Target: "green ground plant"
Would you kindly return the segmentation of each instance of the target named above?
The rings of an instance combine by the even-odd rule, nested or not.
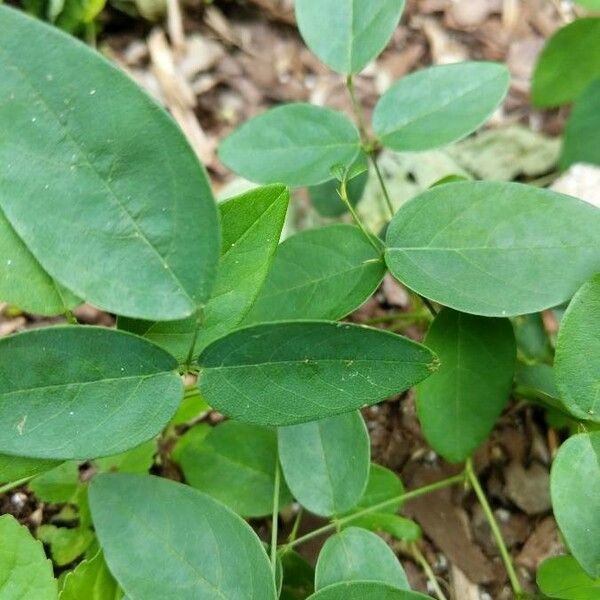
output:
[[[561,447],[551,473],[554,513],[571,555],[543,564],[539,587],[555,599],[592,598],[600,576],[600,353],[600,210],[575,198],[519,184],[448,179],[395,210],[376,161],[380,150],[424,150],[451,143],[477,130],[504,100],[510,77],[502,64],[471,62],[423,69],[400,80],[381,97],[369,124],[356,98],[353,79],[386,45],[403,12],[403,0],[296,0],[296,15],[304,41],[325,64],[345,76],[357,122],[328,108],[304,104],[281,105],[249,121],[224,141],[219,152],[225,165],[260,186],[216,205],[206,174],[173,121],[128,78],[85,45],[8,7],[0,7],[0,299],[37,315],[65,315],[68,323],[0,338],[0,492],[27,484],[40,500],[65,506],[33,536],[10,516],[0,516],[0,577],[3,599],[177,600],[415,600],[428,597],[411,590],[401,563],[377,533],[383,531],[404,542],[430,576],[432,594],[445,596],[419,551],[420,527],[400,514],[403,502],[452,485],[470,488],[484,508],[516,598],[525,595],[473,463],[473,452],[487,437],[513,392],[559,413],[576,433]],[[371,462],[369,436],[360,410],[416,387],[419,418],[429,444],[441,457],[464,466],[456,476],[407,492],[396,474]],[[423,345],[391,332],[342,321],[376,291],[387,270],[411,291],[419,318],[429,309],[432,322]],[[292,187],[336,195],[355,222],[301,232],[279,244]],[[355,180],[372,175],[380,181],[391,214],[385,233],[370,231],[358,217],[349,190]],[[555,365],[537,313],[570,301],[558,336]],[[78,325],[72,310],[84,301],[118,316],[118,329]],[[167,442],[176,441],[170,457],[181,466],[186,485],[147,474]],[[327,536],[315,570],[295,551],[305,541]],[[278,515],[294,500],[301,506],[288,539],[280,539]],[[328,520],[320,529],[298,535],[304,509]],[[244,519],[270,517],[270,540],[261,540]],[[196,420],[211,407],[228,418],[213,428]],[[56,566],[76,565],[56,578],[40,542],[44,542]],[[78,476],[83,461],[95,472],[89,484]],[[574,585],[556,575],[557,563]]]

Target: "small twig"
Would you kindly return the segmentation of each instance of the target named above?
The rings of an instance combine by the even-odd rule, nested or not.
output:
[[[484,491],[481,486],[473,467],[472,458],[466,460],[465,468],[465,472],[470,483],[478,499],[483,510],[497,545],[506,569],[514,594],[516,598],[521,598],[523,594],[523,590],[517,576],[509,553],[497,522],[494,516]]]
[[[428,562],[416,544],[412,542],[411,547],[411,552],[416,562],[420,565],[439,600],[447,600],[447,599],[439,584],[436,576]]]

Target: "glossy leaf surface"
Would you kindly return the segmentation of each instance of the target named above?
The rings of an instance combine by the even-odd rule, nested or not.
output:
[[[600,513],[600,432],[586,434],[578,434],[568,439],[561,447],[553,463],[551,474],[551,492],[554,515],[570,551],[591,578],[600,578],[600,521],[597,517]]]
[[[438,355],[441,365],[437,372],[417,386],[417,410],[425,437],[435,451],[451,462],[463,462],[485,440],[509,400],[516,360],[516,345],[512,325],[507,319],[491,319],[457,312],[450,309],[445,309],[438,314],[430,328],[424,343]]]
[[[508,90],[510,76],[505,66],[487,62],[466,62],[456,64],[436,66],[421,70],[404,77],[387,91],[377,104],[373,117],[373,124],[376,134],[384,145],[397,151],[419,151],[446,145],[475,131],[488,119],[504,98]]]
[[[246,122],[223,141],[220,147],[220,158],[230,169],[249,180],[264,184],[280,182],[293,187],[319,184],[331,179],[331,169],[335,164],[351,165],[360,150],[360,140],[358,130],[347,117],[330,109],[302,103],[294,103],[274,108]]]
[[[258,538],[245,522],[215,500],[187,486],[151,476],[116,474],[105,474],[95,477],[90,486],[90,503],[95,528],[109,568],[130,600],[162,600],[173,597],[183,600],[276,600],[274,582],[267,556]]]
[[[367,582],[352,582],[348,583],[339,583],[320,590],[311,596],[308,600],[421,600],[430,599],[430,596],[426,596],[419,593],[406,590],[401,590],[383,583]]]
[[[298,502],[313,513],[323,516],[329,516],[345,512],[357,504],[364,492],[368,480],[370,464],[370,446],[368,433],[362,415],[356,411],[317,421],[281,428],[278,432],[279,457],[285,478],[290,489]]]
[[[557,386],[563,403],[570,413],[581,419],[600,421],[600,274],[596,276],[582,286],[574,297],[561,322],[559,333],[554,369]]]
[[[350,527],[328,539],[320,552],[316,567],[315,586],[317,590],[342,582],[363,581],[378,581],[400,589],[411,590],[403,568],[397,557],[385,541],[375,534],[356,527]]]
[[[46,557],[41,543],[33,538],[27,528],[21,525],[10,515],[1,515],[0,520],[0,538],[2,542],[0,546],[0,576],[2,600],[23,600],[27,598],[38,600],[57,600],[57,585],[53,575],[52,564]]]
[[[136,446],[158,434],[174,413],[183,395],[183,385],[177,372],[175,360],[158,347],[132,335],[108,329],[92,327],[56,327],[29,331],[0,340],[0,452],[26,456],[60,459],[87,458],[114,454]]]
[[[121,71],[75,39],[14,10],[0,6],[0,94],[5,100],[0,107],[0,118],[4,124],[0,151],[3,174],[0,210],[45,270],[53,277],[83,299],[109,311],[138,318],[173,319],[186,317],[208,299],[216,271],[219,246],[217,213],[207,177],[180,130],[171,119]]]
[[[351,411],[402,392],[431,374],[437,364],[433,354],[423,346],[403,337],[362,326],[321,321],[301,321],[259,325],[239,330],[211,344],[200,356],[199,388],[210,406],[241,421],[277,426],[297,424]]]
[[[177,459],[183,471],[187,483],[213,497],[244,517],[260,517],[272,514],[273,505],[275,466],[277,458],[277,436],[274,430],[258,426],[231,421],[227,421],[211,429],[207,436],[199,436],[185,445],[177,455]],[[280,490],[280,506],[284,506],[293,499],[284,484]]]
[[[246,324],[292,319],[325,319],[336,320],[350,313],[366,301],[380,284],[385,272],[385,265],[381,253],[377,252],[357,227],[344,224],[338,224],[301,232],[285,240],[278,248],[270,271],[254,305],[245,319]]]
[[[535,105],[541,107],[554,107],[574,101],[592,80],[600,76],[600,18],[591,17],[577,19],[568,25],[558,30],[547,42],[538,60],[532,83],[532,100]]]
[[[221,256],[216,281],[210,298],[203,311],[202,324],[196,340],[193,356],[212,341],[229,332],[240,322],[252,305],[267,275],[271,261],[277,247],[287,210],[290,192],[280,184],[255,189],[220,204],[219,209],[221,217],[222,239]],[[193,317],[184,320],[172,322],[150,322],[123,318],[119,319],[119,327],[147,338],[164,348],[181,362],[186,360],[193,340],[197,319]]]
[[[539,567],[536,578],[538,586],[543,593],[550,597],[565,600],[596,600],[600,595],[600,578],[593,579],[586,573],[572,556],[557,556],[545,560]]]
[[[600,210],[580,200],[550,191],[513,183],[487,182],[465,182],[432,188],[404,205],[396,214],[388,229],[386,259],[388,266],[396,278],[421,295],[461,311],[488,316],[507,316],[531,313],[555,306],[569,299],[583,282],[600,270]]]
[[[356,73],[360,71],[384,49],[397,26],[404,7],[404,0],[332,0],[297,0],[295,7],[296,16],[301,35],[306,43],[319,59],[335,71],[344,74]]]
[[[560,162],[561,167],[565,169],[576,163],[584,163],[596,165],[600,165],[600,74],[598,79],[594,80],[582,93],[577,99],[567,122]]]

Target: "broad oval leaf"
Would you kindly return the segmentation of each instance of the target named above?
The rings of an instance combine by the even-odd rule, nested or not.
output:
[[[373,125],[376,133],[383,145],[398,151],[419,151],[446,145],[475,131],[488,119],[504,98],[508,90],[510,77],[506,66],[489,62],[466,62],[431,67],[413,73],[401,79],[384,94],[376,106],[373,117]]]
[[[217,501],[190,487],[152,476],[120,474],[103,474],[94,478],[90,486],[89,497],[94,525],[110,571],[131,600],[163,600],[168,597],[184,600],[275,600],[276,596],[273,577],[267,556],[256,534],[243,520]]]
[[[299,29],[304,41],[319,59],[335,71],[344,74],[358,73],[371,61],[377,57],[386,46],[399,22],[405,4],[404,0],[329,0],[296,0],[295,11]]]
[[[395,277],[421,295],[461,311],[486,316],[510,316],[537,312],[557,305],[569,299],[583,282],[600,270],[600,210],[580,200],[550,191],[513,183],[487,182],[458,182],[450,185],[435,187],[407,203],[397,212],[388,229],[387,238],[386,263]]]
[[[29,312],[42,315],[54,315],[62,313],[76,306],[79,302],[75,296],[56,282],[43,268],[24,243],[19,237],[5,216],[0,205],[0,263],[2,267],[0,271],[0,299]]]
[[[568,25],[558,30],[547,42],[537,63],[532,82],[532,100],[535,105],[541,107],[554,107],[574,101],[592,80],[600,76],[600,18],[589,17],[577,19]]]
[[[594,80],[582,93],[577,99],[566,125],[560,163],[561,167],[565,169],[576,163],[584,163],[600,165],[600,74],[598,79]]]
[[[211,344],[200,356],[199,388],[210,405],[228,416],[247,422],[279,426],[297,424],[351,411],[375,403],[406,390],[428,376],[436,369],[437,360],[427,348],[404,337],[358,325],[320,321],[300,321],[259,325],[238,330]]]
[[[554,370],[556,382],[562,402],[569,412],[580,419],[592,420],[600,423],[600,273],[584,284],[573,298],[561,322],[557,344]]]
[[[216,271],[219,247],[218,216],[206,175],[178,127],[130,78],[80,42],[51,27],[9,8],[0,7],[0,94],[5,100],[0,107],[3,126],[0,154],[3,171],[0,210],[45,270],[55,279],[82,298],[106,310],[133,317],[163,320],[185,318],[208,299]]]
[[[328,539],[320,552],[316,567],[315,580],[315,586],[317,590],[342,582],[363,581],[377,581],[401,589],[410,590],[410,586],[403,568],[397,557],[385,541],[375,534],[356,527],[350,527]]]
[[[572,556],[557,556],[545,560],[538,569],[536,578],[538,586],[543,593],[549,597],[564,600],[597,600],[600,596],[600,578],[591,579]]]
[[[52,563],[46,558],[42,544],[33,538],[27,528],[21,525],[10,515],[1,515],[0,520],[0,572],[1,590],[2,600],[21,600],[28,598],[39,600],[57,600],[57,583],[53,575]]]
[[[595,433],[575,435],[567,440],[561,447],[554,461],[551,472],[551,492],[554,515],[570,551],[590,577],[595,578],[600,577],[600,512],[600,431]]]
[[[384,502],[388,502],[404,494],[405,490],[401,480],[393,471],[375,463],[371,463],[366,488],[360,500],[354,510],[359,510],[376,506]],[[396,512],[400,507],[403,501],[399,500],[395,503],[392,503],[381,509],[386,512]]]
[[[356,505],[364,493],[369,475],[370,461],[370,445],[368,433],[363,418],[359,412],[352,412],[317,421],[280,428],[278,432],[279,457],[285,479],[292,493],[301,505],[317,515],[326,516],[344,513]]]
[[[330,109],[302,103],[293,103],[272,109],[246,122],[221,143],[219,153],[221,160],[231,169],[249,180],[264,184],[281,182],[292,187],[320,184],[331,179],[331,169],[335,164],[351,165],[360,151],[360,137],[356,128],[347,117]]]
[[[357,226],[337,224],[298,233],[284,241],[278,248],[270,270],[253,306],[244,320],[246,324],[292,319],[325,319],[336,320],[345,316],[363,304],[379,286],[385,273],[385,264],[382,256],[365,237]]]
[[[384,583],[362,581],[364,582],[345,582],[336,584],[322,589],[310,596],[307,600],[431,600],[431,597],[419,593],[406,590],[402,590]]]
[[[98,551],[94,557],[80,562],[75,569],[65,576],[64,583],[59,596],[59,600],[121,600],[123,595],[107,566],[101,551]]]
[[[437,315],[424,341],[439,357],[441,365],[437,372],[417,386],[417,411],[426,439],[435,451],[451,462],[463,462],[485,440],[509,400],[516,363],[516,343],[511,323],[506,319],[493,319],[460,313],[449,309],[445,309]]]
[[[235,197],[219,205],[222,233],[222,250],[216,281],[210,298],[203,311],[202,323],[194,345],[193,357],[209,343],[232,330],[242,319],[251,307],[265,280],[283,228],[289,200],[289,192],[283,185],[273,185],[255,189]],[[196,316],[181,321],[161,322],[142,321],[126,318],[118,318],[119,328],[138,334],[154,342],[168,351],[182,363],[187,359],[194,338],[197,322]]]
[[[158,434],[176,410],[183,395],[183,383],[176,372],[177,362],[163,350],[146,341],[126,333],[97,327],[69,326],[34,330],[1,339],[2,371],[0,375],[0,452],[49,459],[82,459],[115,454],[136,446]]]
[[[422,530],[416,522],[410,519],[388,512],[371,512],[353,519],[350,523],[350,525],[376,532],[382,532],[387,534],[400,541],[407,542],[414,542],[422,538]]]
[[[258,426],[232,421],[227,421],[209,430],[208,435],[197,437],[184,445],[175,458],[182,468],[187,483],[218,500],[242,516],[247,517],[261,517],[272,514],[273,505],[275,469],[277,461],[277,436],[274,430]],[[280,488],[279,505],[284,506],[293,500],[285,485]]]

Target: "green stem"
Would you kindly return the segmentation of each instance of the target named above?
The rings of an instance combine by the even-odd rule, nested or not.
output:
[[[447,600],[447,599],[440,586],[434,572],[424,556],[415,543],[411,544],[411,551],[416,561],[421,567],[425,573],[439,600]]]
[[[361,139],[364,145],[368,145],[370,142],[368,135],[366,124],[366,120],[361,106],[357,99],[354,86],[353,75],[349,74],[346,80],[346,84],[351,100],[353,109],[359,129]]]
[[[291,531],[288,538],[288,543],[292,542],[296,539],[299,528],[303,515],[303,509],[304,508],[300,507],[297,514]]]
[[[32,479],[35,475],[32,475],[6,484],[0,487],[0,494],[6,493],[26,483]]]
[[[423,303],[434,318],[437,316],[438,312],[433,305],[430,300],[423,296],[419,295]]]
[[[429,312],[425,311],[414,311],[412,312],[404,312],[385,315],[369,319],[362,322],[365,325],[373,325],[407,320],[408,321],[426,321],[430,320]]]
[[[273,576],[276,580],[276,566],[277,554],[278,532],[279,507],[280,485],[280,474],[279,459],[277,455],[276,459],[274,483],[273,502],[271,537],[270,557]]]
[[[507,572],[514,594],[516,598],[521,598],[523,594],[523,590],[517,576],[509,553],[497,522],[493,514],[491,507],[476,475],[473,467],[472,458],[466,460],[465,472],[470,483],[481,505],[499,550]]]
[[[289,543],[284,546],[284,551],[317,537],[336,530],[337,528],[345,525],[368,514],[386,509],[399,503],[413,499],[458,483],[464,482],[465,476],[464,472],[457,475],[423,487],[411,491],[369,507],[345,517],[340,518],[331,523],[304,535]]]
[[[341,183],[339,191],[339,195],[342,201],[350,213],[355,223],[360,229],[369,242],[376,250],[380,255],[382,252],[382,244],[375,240],[373,235],[368,231],[349,200],[347,192],[347,183],[344,179]]]
[[[378,163],[375,150],[371,150],[369,153],[369,157],[371,161],[377,176],[378,181],[385,199],[388,210],[390,214],[390,218],[393,218],[395,212],[391,200],[389,193],[382,174]]]
[[[202,326],[204,318],[204,313],[202,308],[199,308],[196,313],[196,323],[187,357],[185,363],[186,370],[190,369],[192,365],[193,357],[194,353],[200,330]]]

